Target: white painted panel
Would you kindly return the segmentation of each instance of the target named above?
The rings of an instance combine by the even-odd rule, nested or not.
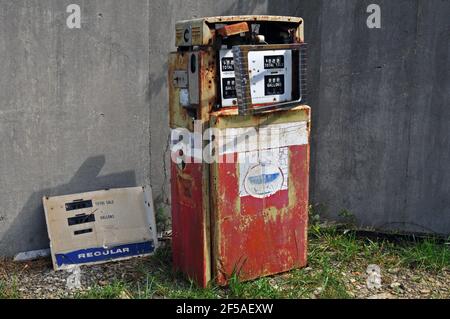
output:
[[[304,145],[308,144],[308,131],[307,122],[290,122],[292,123],[277,124],[262,126],[258,128],[229,128],[221,130],[221,133],[218,139],[218,149],[220,155],[268,149],[272,148],[287,147],[297,145]]]

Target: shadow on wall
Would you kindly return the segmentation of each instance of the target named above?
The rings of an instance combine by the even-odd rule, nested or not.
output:
[[[42,201],[43,196],[56,196],[93,191],[110,188],[132,187],[136,186],[136,176],[134,171],[128,171],[102,176],[98,176],[106,162],[105,155],[88,158],[81,166],[72,178],[67,184],[61,185],[53,188],[45,189],[35,192],[30,196],[23,208],[0,239],[0,255],[7,256],[12,256],[17,253],[31,250],[48,248],[49,243]]]

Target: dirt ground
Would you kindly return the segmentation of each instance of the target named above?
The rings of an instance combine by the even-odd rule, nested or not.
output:
[[[226,298],[345,298],[384,299],[407,298],[450,298],[450,271],[446,269],[438,270],[428,270],[421,267],[387,267],[396,263],[388,262],[381,266],[382,284],[380,289],[368,289],[367,284],[368,275],[365,270],[369,263],[362,249],[356,252],[347,260],[344,255],[333,255],[333,248],[324,245],[323,240],[311,243],[313,257],[309,267],[249,283],[245,283],[229,288],[212,287],[204,291],[193,287],[188,282],[171,271],[170,256],[161,256],[141,258],[81,268],[81,289],[72,290],[67,287],[67,280],[71,273],[64,271],[55,272],[52,268],[50,259],[46,258],[35,261],[17,263],[6,260],[0,261],[0,298],[36,298],[41,299],[64,298]],[[320,261],[324,256],[332,258],[325,260],[330,270],[326,270]],[[316,251],[323,249],[327,254]],[[383,255],[388,261],[390,255]],[[340,248],[345,250],[346,245]]]
[[[76,294],[84,291],[88,291],[94,287],[100,287],[108,285],[119,280],[130,281],[137,279],[139,275],[136,270],[136,266],[143,260],[135,259],[122,262],[116,262],[100,265],[81,267],[81,290],[72,290],[67,287],[68,277],[72,274],[67,271],[54,272],[50,258],[45,258],[40,260],[16,263],[12,261],[6,261],[0,262],[0,282],[3,282],[4,288],[7,292],[5,297],[12,298],[41,299],[70,298],[76,297]]]

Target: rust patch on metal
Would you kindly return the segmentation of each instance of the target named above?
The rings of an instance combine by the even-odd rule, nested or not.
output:
[[[250,196],[240,197],[239,190],[239,164],[222,162],[214,164],[211,177],[213,181],[211,197],[215,198],[214,202],[213,219],[216,225],[212,242],[214,254],[213,273],[217,278],[217,282],[221,285],[226,285],[229,277],[239,268],[239,280],[248,280],[285,271],[306,265],[306,258],[307,242],[306,232],[308,213],[309,144],[289,147],[288,155],[289,159],[289,170],[288,189],[264,199],[254,198]],[[216,112],[211,119],[211,125],[222,129],[240,127],[259,126],[268,123],[287,123],[301,121],[310,122],[309,109],[306,105],[293,110],[256,116],[244,117]]]
[[[194,186],[193,184],[194,182],[192,176],[186,174],[180,173],[178,173],[176,177],[177,185],[179,190],[179,194],[184,198],[188,198],[192,201],[192,190]]]

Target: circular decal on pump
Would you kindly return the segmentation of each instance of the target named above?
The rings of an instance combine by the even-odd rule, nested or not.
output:
[[[282,187],[284,181],[284,177],[281,169],[273,164],[267,164],[261,163],[249,169],[244,181],[244,186],[247,193],[253,197],[258,198],[265,198],[273,195],[280,191]]]

